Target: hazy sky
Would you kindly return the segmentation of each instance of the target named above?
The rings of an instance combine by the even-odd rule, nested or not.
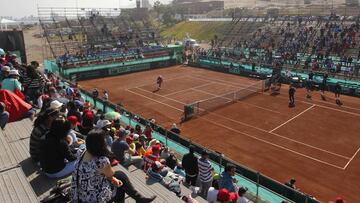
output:
[[[37,5],[40,7],[76,7],[76,1],[79,7],[94,8],[109,8],[122,7],[135,7],[136,0],[0,0],[0,5],[5,6],[7,9],[1,9],[0,16],[10,16],[19,17],[31,15],[37,15]],[[159,0],[165,3],[171,0]],[[156,0],[149,0],[150,2],[154,2]]]

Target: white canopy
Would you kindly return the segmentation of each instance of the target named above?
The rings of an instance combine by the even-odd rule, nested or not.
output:
[[[3,20],[2,18],[0,22],[1,28],[1,30],[6,30],[8,29],[8,25],[17,25],[20,30],[19,22],[3,18]]]

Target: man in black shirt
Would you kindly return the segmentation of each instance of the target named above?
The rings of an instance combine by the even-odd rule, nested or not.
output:
[[[190,185],[192,186],[196,186],[196,184],[198,173],[198,160],[196,156],[194,154],[194,150],[195,150],[193,146],[190,146],[189,149],[189,153],[184,155],[182,161],[182,167],[184,168],[186,175],[185,182]]]
[[[323,77],[322,83],[321,86],[321,96],[322,100],[326,100],[325,93],[325,92],[327,88],[327,81],[328,75],[326,72]]]
[[[341,103],[340,98],[341,88],[342,90],[341,86],[339,82],[337,82],[337,84],[335,86],[335,94],[336,104],[340,106],[342,105],[342,101]]]
[[[289,107],[294,107],[295,105],[295,101],[294,97],[296,90],[293,86],[294,85],[290,84],[288,93],[289,95]]]

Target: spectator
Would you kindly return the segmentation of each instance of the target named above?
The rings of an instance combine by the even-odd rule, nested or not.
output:
[[[159,144],[154,144],[156,145],[152,146],[150,151],[146,152],[146,153],[143,159],[144,159],[144,171],[146,172],[151,166],[155,161],[160,161],[160,155],[159,155],[161,147]]]
[[[152,163],[151,167],[148,168],[147,173],[150,179],[154,180],[157,182],[158,182],[166,187],[171,191],[173,192],[178,196],[182,195],[181,194],[181,190],[180,185],[176,180],[171,178],[165,178],[167,179],[163,178],[166,177],[167,173],[163,173],[163,165],[158,161],[156,161]]]
[[[74,101],[69,101],[67,104],[67,108],[68,112],[67,114],[68,118],[70,116],[74,116],[78,119],[76,120],[80,122],[82,121],[82,117],[81,112],[80,112],[78,107],[76,105]]]
[[[62,116],[55,119],[52,123],[49,131],[46,135],[45,141],[43,143],[41,147],[40,156],[40,164],[45,174],[46,175],[51,178],[58,178],[66,176],[70,174],[75,170],[76,156],[70,152],[70,149],[66,140],[67,135],[70,129],[70,123]]]
[[[89,131],[91,131],[93,129],[94,125],[93,126],[94,119],[94,115],[91,111],[87,111],[85,112],[84,110],[82,117],[82,121],[80,126],[78,126],[79,130],[80,133],[84,135],[87,135]]]
[[[2,89],[5,89],[10,91],[15,92],[15,89],[19,90],[17,91],[22,91],[22,86],[18,79],[19,79],[19,75],[20,77],[18,70],[10,70],[9,72],[9,76],[2,81]]]
[[[97,88],[94,88],[93,92],[92,93],[93,101],[95,109],[96,107],[96,101],[99,96],[99,92],[98,92]]]
[[[170,131],[174,133],[179,134],[181,133],[181,130],[178,128],[177,127],[176,123],[173,123],[171,128]]]
[[[34,162],[38,162],[40,157],[40,152],[41,144],[45,139],[45,135],[50,128],[54,119],[58,117],[60,111],[54,110],[50,108],[43,112],[40,112],[35,121],[34,122],[34,127],[31,133],[30,138],[30,143],[29,152],[31,157]]]
[[[166,166],[173,170],[174,170],[175,166],[177,166],[178,161],[177,160],[176,156],[175,156],[174,152],[170,152],[170,153],[169,157],[165,160]]]
[[[7,123],[9,119],[9,114],[5,109],[6,106],[5,105],[3,102],[0,102],[0,126],[2,130],[4,130]]]
[[[139,135],[143,134],[142,130],[140,125],[137,124],[135,127],[135,129],[134,133]],[[149,139],[148,141],[150,141]]]
[[[237,203],[248,203],[249,201],[248,199],[244,197],[244,196],[248,189],[244,187],[240,187],[238,191],[238,198]]]
[[[212,179],[213,181],[212,173],[213,169],[208,159],[209,155],[207,151],[205,150],[204,150],[201,155],[201,158],[198,159],[199,181],[200,179],[200,196],[204,198],[206,198],[206,195],[208,190],[212,185]]]
[[[151,124],[147,124],[143,133],[146,137],[148,141],[152,140],[152,131],[153,131],[150,125]]]
[[[105,89],[103,93],[104,95],[103,99],[106,101],[108,101],[109,97],[108,93]]]
[[[231,197],[230,193],[227,189],[223,188],[225,189],[220,189],[218,192],[217,197],[217,201],[221,203],[230,203],[231,199]]]
[[[193,146],[189,146],[189,153],[184,155],[182,161],[182,166],[184,169],[186,174],[185,181],[188,185],[195,186],[196,186],[197,179],[198,175],[198,160],[196,156],[194,154],[194,150],[195,150]]]
[[[207,193],[207,195],[206,199],[209,203],[213,203],[216,202],[218,193],[219,191],[219,187],[217,186],[213,186],[215,187],[210,187]]]
[[[236,170],[235,166],[231,164],[227,164],[225,168],[225,171],[222,172],[220,176],[219,184],[219,188],[225,188],[229,191],[231,192],[235,192],[236,190],[236,181],[232,178],[235,174],[235,170]]]
[[[104,138],[104,131],[100,129],[90,131],[86,139],[86,146],[87,150],[81,157],[78,164],[76,166],[76,170],[72,176],[71,191],[72,202],[88,202],[105,203],[111,200],[121,203],[125,203],[125,193],[127,194],[138,202],[148,203],[153,201],[156,197],[146,198],[139,194],[133,186],[126,174],[120,171],[114,172],[110,164],[109,157],[112,153],[108,151]],[[112,200],[112,191],[111,184],[116,187],[116,193],[114,198]]]
[[[106,142],[108,147],[111,147],[113,142],[113,137],[111,135],[111,127],[112,123],[108,120],[101,120],[101,122],[98,122],[96,126],[96,128],[101,129],[105,132],[105,134],[104,138]]]
[[[297,189],[295,185],[296,181],[296,179],[295,178],[291,178],[290,181],[285,183],[285,185],[293,189]]]
[[[85,141],[77,136],[78,134],[75,130],[80,123],[78,121],[76,116],[70,116],[67,118],[71,125],[71,128],[68,134],[69,142],[69,146],[71,146],[75,148],[79,148],[84,149],[85,147]]]
[[[0,81],[2,81],[9,76],[10,68],[9,66],[3,66],[1,69]]]
[[[184,169],[182,168],[182,164],[181,163],[177,163],[177,164],[174,169],[174,173],[179,175],[184,178],[185,178],[186,175]]]
[[[139,168],[142,164],[142,158],[139,156],[131,156],[136,153],[135,150],[130,148],[128,143],[126,141],[127,136],[129,135],[129,131],[124,130],[126,129],[121,128],[118,133],[119,138],[114,141],[111,146],[111,150],[114,154],[116,158],[122,166],[128,167],[128,166],[133,164]]]
[[[39,67],[39,63],[37,61],[33,61],[32,63],[31,61],[31,65],[26,67],[26,71],[23,78],[24,93],[27,98],[27,101],[32,102],[35,104],[37,98],[35,96],[35,92],[43,92],[46,81],[45,77],[36,69]]]

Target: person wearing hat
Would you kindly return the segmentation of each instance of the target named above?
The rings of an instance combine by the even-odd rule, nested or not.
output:
[[[177,127],[176,123],[173,123],[171,128],[170,131],[174,133],[179,134],[181,133],[181,130]]]
[[[240,187],[238,190],[238,194],[237,203],[247,203],[249,202],[247,198],[244,197],[244,196],[248,189],[245,187]]]
[[[85,147],[85,141],[77,136],[78,133],[75,130],[80,124],[77,117],[75,116],[68,116],[67,119],[70,123],[71,124],[71,128],[68,134],[68,138],[69,146],[76,148],[79,148],[84,149]]]
[[[151,148],[152,149],[145,153],[143,160],[144,158],[144,172],[146,172],[151,166],[155,161],[160,161],[160,152],[161,148],[160,144],[156,144],[151,147]]]
[[[201,153],[201,157],[198,160],[198,166],[199,174],[198,172],[200,183],[200,193],[199,195],[204,198],[206,198],[207,192],[212,185],[213,177],[212,175],[213,169],[208,159],[209,155],[207,151],[205,150]]]
[[[10,70],[9,72],[9,76],[2,81],[2,89],[5,89],[13,92],[17,89],[20,91],[22,91],[22,86],[20,82],[18,80],[20,75],[19,74],[18,70]]]
[[[9,66],[3,66],[1,69],[0,81],[2,81],[9,76],[10,68]]]
[[[134,165],[138,167],[142,166],[142,158],[139,156],[132,156],[136,154],[135,150],[130,148],[128,143],[126,141],[127,136],[128,138],[129,133],[130,132],[122,128],[118,131],[118,139],[117,139],[113,142],[111,146],[111,150],[114,154],[116,158],[122,166],[127,167],[130,165]]]
[[[94,114],[90,111],[84,111],[82,117],[82,121],[80,126],[78,126],[79,130],[79,132],[83,135],[87,135],[89,131],[91,131],[94,127]]]
[[[218,192],[217,197],[217,201],[223,203],[230,203],[231,201],[231,197],[230,193],[227,189],[223,188],[224,189],[220,189]]]
[[[98,122],[96,126],[96,128],[104,130],[105,134],[105,140],[109,148],[110,146],[111,148],[113,141],[113,137],[111,135],[111,129],[112,123],[108,120],[101,120],[101,122]]]

